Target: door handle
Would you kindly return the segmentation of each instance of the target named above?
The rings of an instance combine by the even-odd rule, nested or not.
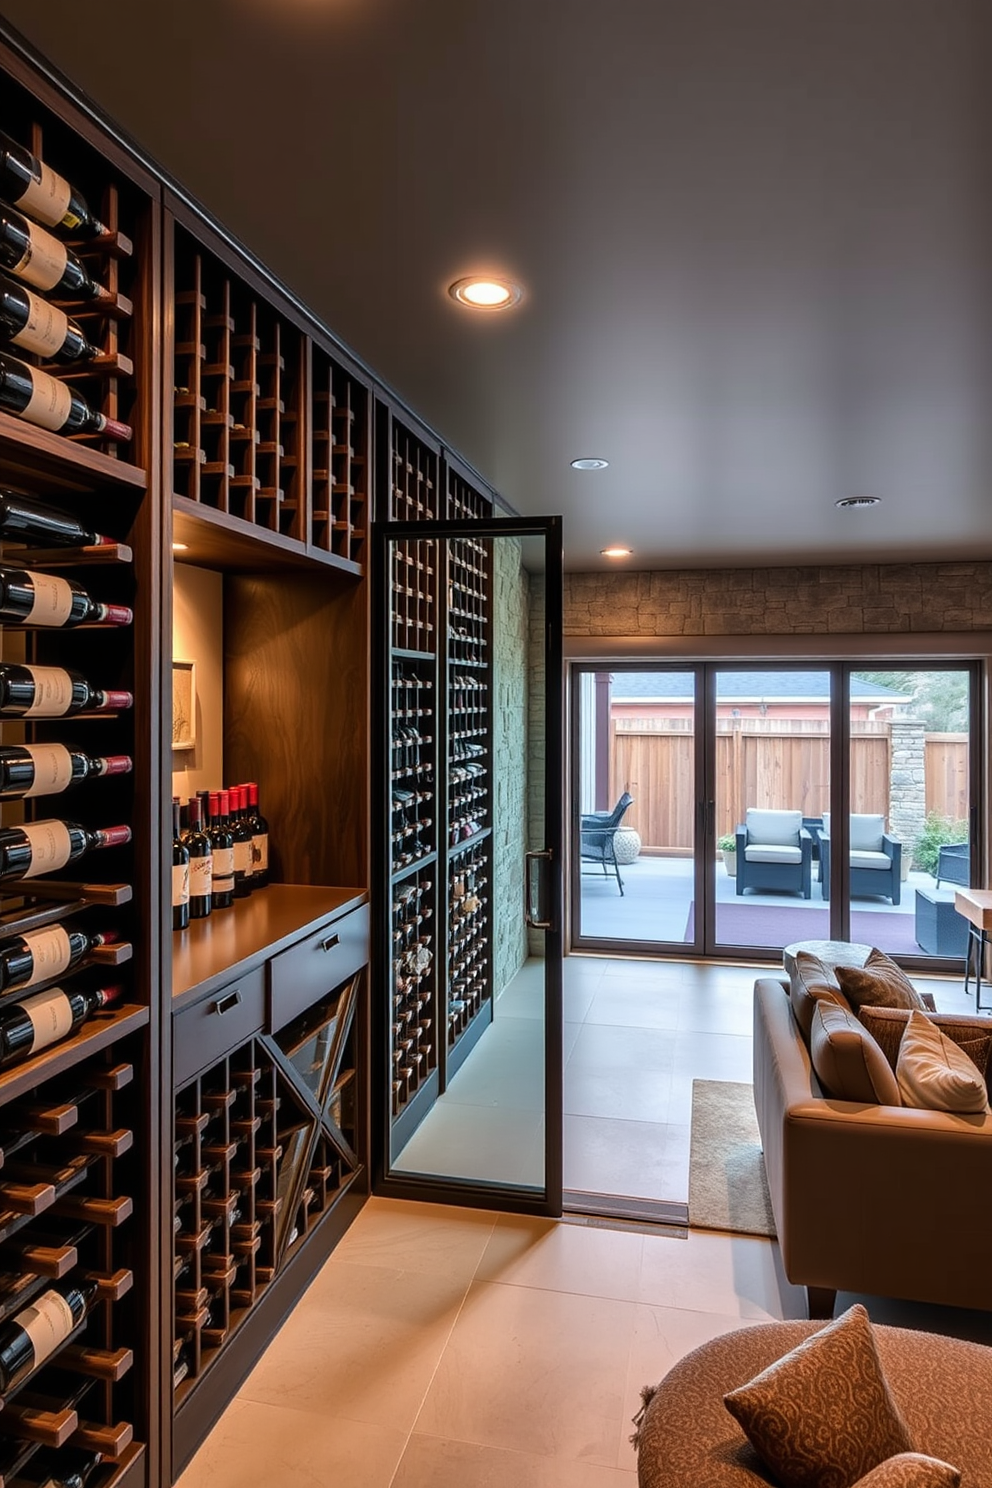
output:
[[[546,875],[553,858],[552,849],[543,850],[532,850],[525,853],[525,923],[530,928],[549,930],[554,928],[552,920],[544,913]]]

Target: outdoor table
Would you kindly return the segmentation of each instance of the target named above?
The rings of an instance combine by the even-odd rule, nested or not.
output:
[[[983,1008],[981,994],[986,952],[989,941],[989,932],[992,928],[992,890],[960,889],[955,892],[955,908],[969,923],[969,940],[965,968],[965,991],[968,992],[973,958],[975,963],[976,999],[976,1011],[992,1011],[992,1007]]]

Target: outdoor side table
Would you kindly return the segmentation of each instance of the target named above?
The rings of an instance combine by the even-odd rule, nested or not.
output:
[[[968,992],[973,961],[976,986],[976,1011],[992,1011],[992,1007],[982,1008],[981,994],[986,953],[989,942],[989,933],[992,929],[992,890],[960,889],[955,892],[955,908],[969,923],[969,939],[965,970],[965,991]]]
[[[970,925],[956,909],[954,891],[932,888],[916,889],[915,908],[915,934],[918,945],[928,954],[943,957],[968,958]]]

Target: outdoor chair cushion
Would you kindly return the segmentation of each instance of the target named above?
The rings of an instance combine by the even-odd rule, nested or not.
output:
[[[797,864],[802,863],[802,850],[797,846],[771,845],[763,844],[745,847],[745,857],[748,862],[759,862]]]
[[[850,867],[855,868],[876,869],[888,872],[892,865],[892,859],[882,851],[852,850],[850,854]]]
[[[747,830],[747,840],[763,847],[775,845],[797,847],[799,842],[799,833],[802,827],[802,811],[748,808],[746,812],[745,823]]]
[[[849,819],[849,846],[851,854],[851,865],[855,867],[866,866],[883,866],[883,864],[863,864],[855,861],[855,855],[861,853],[878,853],[884,860],[884,866],[888,866],[889,860],[882,850],[885,827],[885,817],[880,814],[852,814]],[[823,833],[830,836],[830,811],[823,811]]]

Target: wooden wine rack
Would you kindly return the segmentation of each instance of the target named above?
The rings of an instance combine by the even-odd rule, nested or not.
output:
[[[364,975],[362,971],[309,1008],[273,1036],[251,1038],[181,1089],[176,1096],[174,1208],[174,1380],[178,1404],[223,1350],[290,1257],[361,1172],[358,1044],[356,1018]]]
[[[367,388],[315,345],[312,363],[312,404],[310,424],[312,456],[311,545],[355,564],[364,564],[366,553],[369,499],[370,399]]]
[[[447,1035],[449,1046],[454,1047],[482,1010],[489,1013],[491,1005],[491,930],[489,883],[490,859],[487,843],[483,842],[457,852],[449,858],[448,940],[447,953]]]

